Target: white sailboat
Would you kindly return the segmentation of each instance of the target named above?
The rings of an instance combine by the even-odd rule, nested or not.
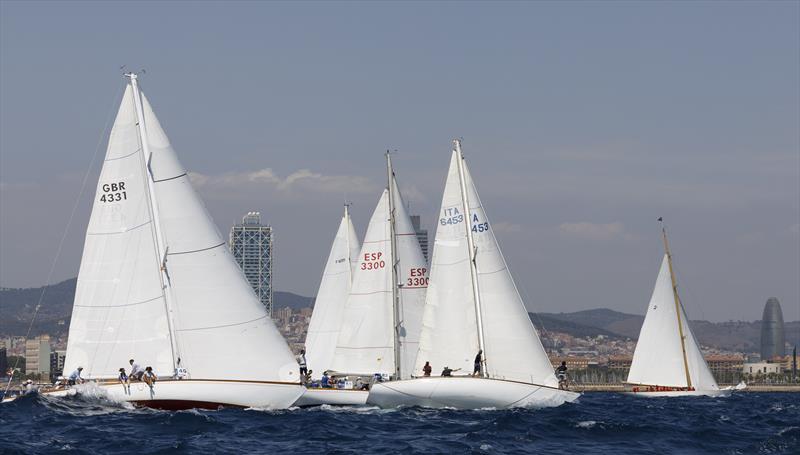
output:
[[[386,407],[412,405],[428,407],[479,408],[505,408],[529,406],[554,406],[575,400],[579,394],[559,389],[553,369],[516,288],[485,213],[462,154],[460,142],[456,139],[443,197],[431,268],[431,276],[424,311],[423,324],[415,370],[419,376],[426,361],[437,369],[448,367],[457,372],[451,377],[437,376],[421,377],[375,384],[370,391],[368,403]],[[484,353],[478,376],[471,376],[474,358],[480,349]]]
[[[344,214],[334,239],[318,291],[305,342],[306,357],[307,365],[313,380],[319,380],[322,374],[331,364],[343,319],[344,307],[351,288],[353,274],[358,266],[358,258],[361,247],[346,203]],[[306,390],[295,405],[304,406],[323,404],[365,404],[367,393],[361,391],[353,391],[349,393],[327,393],[327,389],[312,389]]]
[[[691,328],[684,308],[678,294],[666,232],[662,225],[662,234],[665,253],[638,340],[627,380],[630,394],[650,397],[673,396],[730,396],[731,388],[720,389],[707,365]]]
[[[112,398],[158,408],[174,409],[227,406],[282,408],[290,407],[302,393],[294,357],[234,261],[223,239],[189,180],[147,99],[140,91],[136,74],[125,74],[129,79],[109,140],[87,231],[77,284],[64,367],[66,373],[83,366],[83,377],[95,383]],[[130,369],[129,358],[144,367],[149,365],[160,378],[153,388],[135,381],[127,391],[117,380],[119,368]],[[56,396],[75,392],[77,388],[52,392]]]
[[[387,152],[387,186],[382,194],[369,223],[358,259],[349,296],[346,301],[341,325],[332,361],[327,369],[336,377],[360,377],[367,381],[376,374],[393,379],[411,377],[414,359],[418,347],[422,313],[428,279],[428,268],[398,188],[390,157]],[[368,392],[333,388],[329,389],[310,389],[297,404],[364,404]]]

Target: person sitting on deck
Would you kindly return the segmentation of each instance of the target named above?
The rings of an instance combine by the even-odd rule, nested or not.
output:
[[[431,376],[432,368],[429,362],[430,361],[426,361],[424,366],[423,369],[423,375],[427,377]]]
[[[73,385],[80,384],[84,383],[84,379],[81,377],[81,373],[83,369],[84,368],[80,366],[70,374],[68,378],[68,385]]]
[[[323,388],[330,388],[330,379],[328,375],[326,370],[326,372],[323,372],[323,374],[321,378],[320,385]]]
[[[448,366],[445,366],[441,374],[442,377],[451,377],[454,370],[450,369]]]
[[[143,376],[145,372],[138,363],[135,363],[134,359],[130,359],[131,371],[129,375],[131,381],[132,380],[141,381]]]
[[[481,374],[482,359],[482,350],[479,350],[474,360],[474,365],[473,376],[476,376]]]
[[[152,387],[155,383],[157,379],[157,377],[154,373],[151,366],[147,366],[144,373],[142,377],[142,379],[148,386]]]

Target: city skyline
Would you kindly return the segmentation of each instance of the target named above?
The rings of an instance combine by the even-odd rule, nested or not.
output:
[[[636,8],[542,4],[422,6],[243,4],[224,10],[209,2],[187,11],[178,4],[140,5],[132,10],[116,4],[1,3],[0,26],[0,287],[31,287],[44,285],[64,228],[73,218],[50,283],[76,276],[100,158],[91,159],[98,142],[102,157],[107,119],[119,101],[120,65],[147,70],[141,81],[220,231],[249,210],[261,210],[280,234],[275,274],[275,288],[313,297],[343,201],[353,201],[353,219],[361,235],[385,180],[382,153],[397,149],[394,161],[402,192],[433,237],[451,138],[464,135],[464,149],[499,241],[530,311],[553,312],[605,307],[633,314],[644,314],[662,253],[656,217],[663,216],[668,227],[682,299],[692,320],[757,320],[765,298],[774,295],[783,303],[785,320],[800,320],[800,93],[798,3],[644,4]],[[71,215],[88,167],[87,186]],[[123,34],[147,23],[150,33]]]

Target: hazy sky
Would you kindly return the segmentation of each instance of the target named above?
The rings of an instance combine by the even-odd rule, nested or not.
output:
[[[414,3],[10,2],[0,4],[0,286],[19,287],[43,285],[98,142],[102,144],[51,281],[75,277],[111,113],[118,106],[124,81],[118,67],[147,68],[141,82],[174,146],[223,233],[248,210],[259,210],[276,231],[275,288],[314,296],[345,199],[352,200],[354,218],[361,236],[385,180],[383,151],[398,149],[394,162],[403,194],[433,233],[453,137],[463,137],[465,154],[491,221],[529,309],[556,312],[602,307],[643,314],[663,255],[657,216],[667,219],[682,297],[692,318],[758,320],[767,297],[779,297],[786,321],[800,319],[800,2],[722,2]]]

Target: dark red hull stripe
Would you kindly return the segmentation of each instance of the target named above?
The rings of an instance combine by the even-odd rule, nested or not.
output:
[[[131,401],[136,406],[164,410],[174,411],[194,409],[200,409],[217,410],[222,407],[229,408],[243,408],[243,406],[211,402],[204,401],[184,400],[143,400],[141,401]]]

